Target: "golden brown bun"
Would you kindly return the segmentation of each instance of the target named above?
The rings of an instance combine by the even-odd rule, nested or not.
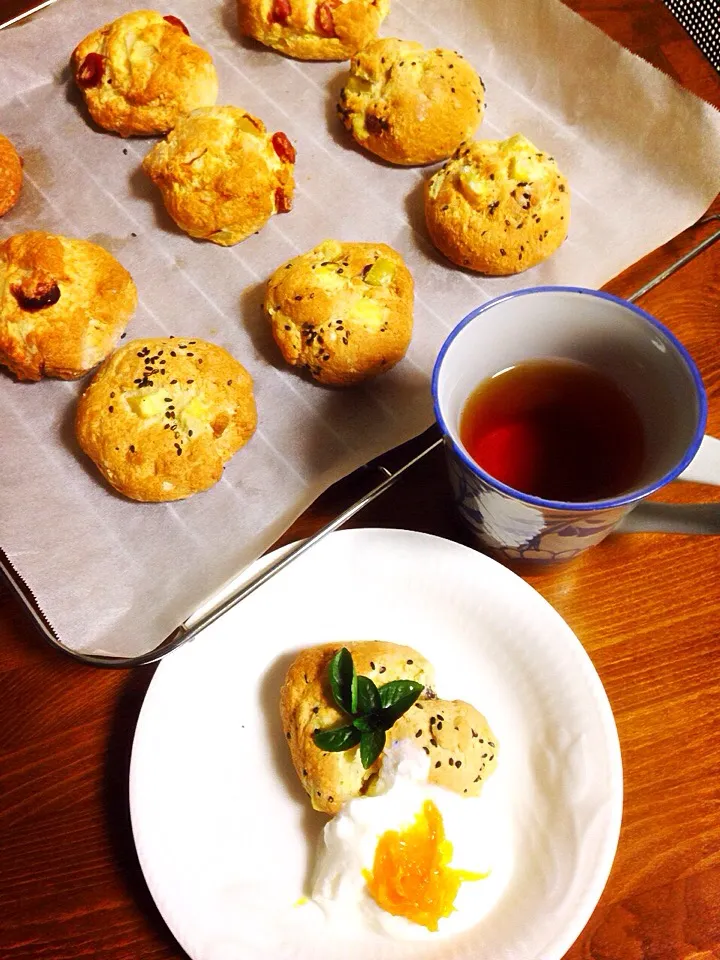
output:
[[[339,386],[354,384],[388,370],[403,358],[410,342],[413,317],[413,280],[400,255],[386,244],[341,242],[330,240],[280,266],[270,278],[264,304],[275,339],[286,361],[293,366],[306,367],[319,383]]]
[[[143,169],[161,191],[166,208],[179,227],[191,236],[227,246],[241,241],[261,228],[274,213],[286,212],[291,208],[294,189],[293,169],[295,150],[284,133],[268,134],[262,121],[236,106],[203,107],[181,119],[165,140],[156,144],[143,160]]]
[[[150,10],[141,10],[125,14],[91,33],[80,42],[72,54],[72,71],[94,121],[104,129],[117,132],[122,136],[163,134],[173,128],[179,117],[199,107],[214,104],[218,94],[218,80],[211,56],[192,41],[179,21]]]
[[[420,699],[396,723],[388,736],[395,740],[407,739],[424,750],[430,757],[429,781],[467,796],[479,796],[484,782],[495,769],[497,761],[497,742],[484,716],[471,705],[460,700]]]
[[[429,164],[449,157],[460,144],[471,137],[481,120],[484,112],[484,91],[481,79],[469,63],[457,53],[446,49],[427,50],[419,43],[391,38],[375,40],[361,51],[351,60],[349,77],[341,92],[338,110],[346,127],[360,145],[391,163],[408,165]]]
[[[4,215],[15,205],[19,197],[22,183],[22,161],[10,140],[0,134],[0,216]]]
[[[84,375],[108,355],[134,312],[137,302],[136,288],[130,275],[110,253],[92,242],[58,236],[37,230],[11,236],[0,244],[0,361],[21,379],[38,380],[43,376],[73,379]]]
[[[380,24],[389,12],[389,0],[276,0],[237,0],[238,22],[241,34],[248,36],[289,56],[303,60],[346,60],[376,37]]]
[[[313,741],[313,731],[338,725],[344,718],[333,700],[328,679],[328,667],[332,658],[343,645],[350,651],[358,674],[368,676],[379,686],[392,680],[407,679],[432,687],[434,680],[433,668],[423,656],[410,647],[381,641],[322,644],[302,651],[289,668],[280,696],[280,710],[283,727],[296,771],[311,800],[314,809],[335,814],[344,802],[365,792],[380,767],[381,758],[367,770],[362,767],[358,748],[336,753],[327,753],[319,749]],[[394,736],[394,726],[387,736]]]
[[[220,479],[224,464],[247,442],[255,430],[257,418],[250,375],[225,349],[201,339],[171,338],[135,339],[113,354],[99,370],[79,400],[76,421],[78,443],[113,487],[132,499],[144,501],[178,500],[210,487]]]
[[[504,141],[479,141],[463,144],[450,161],[427,181],[425,188],[425,214],[431,239],[438,249],[454,263],[488,275],[506,275],[518,273],[544,260],[558,248],[567,235],[570,210],[569,188],[554,159],[539,150],[522,135],[518,134]]]

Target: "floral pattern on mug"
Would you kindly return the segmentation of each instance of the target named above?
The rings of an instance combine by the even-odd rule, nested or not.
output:
[[[446,437],[446,454],[450,479],[456,506],[462,518],[482,547],[508,560],[527,560],[551,562],[571,559],[587,548],[603,540],[630,509],[631,505],[580,511],[575,513],[528,504],[495,489],[470,469],[457,454],[451,442]]]

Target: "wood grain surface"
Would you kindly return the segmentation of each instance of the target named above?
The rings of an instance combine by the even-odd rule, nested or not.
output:
[[[720,551],[717,537],[646,534],[615,536],[570,564],[523,575],[565,618],[585,646],[606,688],[617,722],[624,762],[625,800],[620,844],[608,884],[588,925],[567,955],[568,960],[707,960],[720,957]],[[32,629],[14,596],[0,585],[0,956],[3,960],[176,959],[185,956],[162,921],[145,886],[134,849],[127,802],[128,765],[135,723],[154,668],[125,673],[85,668],[49,648]],[[715,105],[720,104],[718,76],[660,0],[573,0],[568,4],[622,43]],[[642,304],[680,336],[699,364],[709,395],[709,432],[720,437],[720,247],[719,243],[643,299]],[[357,518],[354,525],[412,528],[466,542],[452,512],[441,454],[424,460],[396,488]],[[378,472],[371,465],[333,487],[286,533],[283,543],[310,533],[378,481]],[[693,228],[613,281],[607,289],[624,296],[712,230],[712,226]],[[716,489],[677,484],[663,492],[663,499],[694,501],[720,499]],[[382,458],[392,468],[424,445],[422,438]]]

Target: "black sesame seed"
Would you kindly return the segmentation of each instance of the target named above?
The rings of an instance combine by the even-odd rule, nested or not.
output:
[[[480,781],[481,780],[481,776],[479,775],[475,778],[474,782],[476,783]]]
[[[407,665],[411,665],[413,664],[413,660],[411,659],[409,659],[406,661]]]
[[[441,730],[443,725],[441,720],[437,724],[437,729],[440,730]]]
[[[416,732],[415,737],[418,738],[422,735],[422,730],[420,729]]]
[[[441,765],[441,761],[438,760],[435,764],[435,768],[439,768]]]
[[[461,767],[462,763],[462,761],[458,760],[455,765],[456,765],[457,768]]]
[[[430,742],[432,746],[437,748],[438,745],[436,739],[431,737]]]
[[[307,777],[308,774],[306,769],[304,767],[302,772],[303,774],[303,776]]]
[[[328,802],[332,802],[334,801],[334,797],[330,795],[328,797]]]
[[[316,706],[314,707],[313,708],[313,713],[316,714],[319,712],[319,708],[320,707]]]
[[[375,670],[375,665],[371,660],[370,665],[371,670]]]
[[[114,409],[114,408],[111,404],[108,408],[109,412],[112,413]]]
[[[471,729],[471,734],[473,738],[477,738],[478,734],[477,733],[474,729]]]
[[[448,763],[451,767],[452,766],[454,765],[454,761],[453,758],[449,758]]]
[[[188,384],[190,384],[194,383],[194,379],[189,379],[185,382]]]
[[[437,716],[438,720],[443,721],[444,719],[444,717],[438,713]]]
[[[493,748],[496,746],[494,742],[488,741],[488,746]]]
[[[176,379],[174,379],[170,381],[170,384],[173,385],[178,383],[178,380]]]
[[[501,247],[500,252],[501,256],[505,256],[506,255],[506,251],[502,248]]]
[[[381,666],[379,669],[379,673],[382,674],[387,671],[385,666]]]
[[[490,763],[494,758],[494,754],[491,754],[489,758],[488,759]]]
[[[291,740],[291,734],[290,732],[286,732],[286,736],[287,740]]]
[[[129,447],[129,451],[132,453],[136,452],[135,451],[135,447],[132,443]]]

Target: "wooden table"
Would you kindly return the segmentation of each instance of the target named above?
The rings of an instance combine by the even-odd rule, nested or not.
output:
[[[567,956],[573,960],[707,960],[720,957],[720,554],[717,538],[646,534],[614,537],[571,564],[530,574],[526,579],[559,610],[584,644],[601,676],[616,716],[626,775],[624,817],[618,852],[607,887],[586,929]],[[0,585],[0,958],[55,960],[184,957],[161,918],[145,886],[135,854],[128,813],[127,776],[134,726],[154,668],[124,674],[83,667],[47,647],[30,627],[17,601]],[[681,337],[698,363],[709,393],[709,432],[720,436],[720,243],[644,298],[642,304]],[[718,75],[659,0],[574,0],[569,4],[618,40],[709,101],[720,104]],[[442,460],[438,454],[418,465],[407,479],[357,519],[364,526],[399,526],[463,541],[449,502]],[[284,542],[309,534],[377,481],[374,471],[364,470],[334,487],[287,533]],[[654,253],[607,286],[611,291],[625,296],[710,230],[699,227]],[[717,490],[678,485],[663,497],[690,500],[717,499]],[[398,465],[422,444],[415,442],[384,459]]]

